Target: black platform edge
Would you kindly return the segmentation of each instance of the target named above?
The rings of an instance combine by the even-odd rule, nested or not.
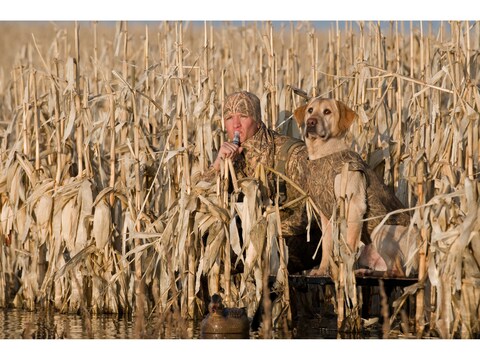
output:
[[[418,278],[412,277],[398,277],[380,276],[373,274],[366,275],[362,274],[356,274],[356,284],[359,286],[378,286],[381,279],[385,285],[404,287],[411,285],[418,282]],[[330,277],[326,277],[306,275],[288,275],[289,283],[294,286],[301,286],[310,284],[313,285],[325,285],[334,284],[334,281]],[[275,282],[275,277],[271,275],[270,280]]]

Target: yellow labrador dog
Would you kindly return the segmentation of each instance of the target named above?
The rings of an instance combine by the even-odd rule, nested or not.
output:
[[[405,264],[410,241],[415,245],[415,240],[407,236],[410,217],[404,212],[389,214],[383,225],[375,229],[387,214],[404,206],[389,188],[381,181],[356,152],[352,151],[345,140],[346,133],[356,116],[355,112],[341,102],[334,99],[316,97],[309,100],[307,104],[296,109],[293,115],[303,133],[309,156],[309,193],[316,205],[320,210],[323,237],[321,262],[318,269],[311,270],[311,275],[327,275],[330,269],[329,262],[333,251],[332,228],[331,218],[340,199],[346,199],[345,214],[347,221],[346,241],[351,251],[358,252],[362,241],[365,244],[357,260],[357,266],[364,271],[385,271],[395,276],[405,276]]]

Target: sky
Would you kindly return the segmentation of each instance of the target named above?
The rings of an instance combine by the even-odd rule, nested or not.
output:
[[[16,0],[9,2],[8,7],[3,6],[0,15],[0,20],[21,21],[54,20],[135,20],[139,21],[170,20],[229,20],[233,21],[246,20],[306,20],[311,21],[336,20],[480,20],[480,2],[469,0],[438,0],[434,1],[408,0],[393,2],[386,0],[329,0],[302,0],[298,1],[286,0],[139,0],[132,1],[122,0],[82,0],[78,2],[70,2],[63,0]]]

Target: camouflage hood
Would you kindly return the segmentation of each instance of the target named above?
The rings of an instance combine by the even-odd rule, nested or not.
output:
[[[223,118],[225,119],[229,118],[233,114],[238,113],[249,116],[254,119],[257,123],[261,123],[261,111],[260,102],[259,98],[255,95],[249,92],[245,91],[240,92],[232,93],[225,99],[223,111]]]

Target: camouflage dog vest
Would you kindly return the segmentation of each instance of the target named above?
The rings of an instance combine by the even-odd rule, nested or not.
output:
[[[362,240],[366,243],[371,243],[370,235],[375,227],[381,222],[383,217],[388,213],[405,207],[390,189],[381,181],[373,170],[368,167],[359,154],[351,150],[345,150],[314,160],[310,160],[308,183],[309,192],[317,205],[326,217],[330,218],[336,208],[336,202],[334,190],[335,177],[340,174],[345,163],[348,163],[348,169],[351,171],[360,171],[365,175],[367,188],[367,210],[365,216],[367,218],[376,217],[364,223],[362,234]],[[387,219],[386,224],[408,226],[410,219],[408,213],[403,213],[393,214]]]

